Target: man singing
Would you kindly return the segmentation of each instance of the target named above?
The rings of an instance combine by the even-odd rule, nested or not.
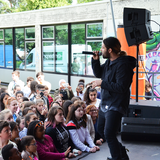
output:
[[[108,160],[129,160],[125,147],[118,141],[116,136],[118,132],[121,122],[122,117],[126,112],[129,104],[130,94],[130,86],[132,82],[132,78],[134,73],[133,70],[136,65],[136,58],[129,56],[128,57],[125,51],[121,51],[121,45],[118,39],[113,37],[111,37],[104,39],[101,50],[103,58],[107,58],[106,62],[102,65],[100,65],[99,57],[98,52],[100,51],[94,51],[95,55],[93,55],[92,62],[92,67],[94,74],[97,78],[101,78],[101,80],[96,80],[92,82],[92,87],[101,86],[101,101],[99,114],[98,125],[98,130],[103,138],[104,135],[108,144],[112,158],[108,158]]]

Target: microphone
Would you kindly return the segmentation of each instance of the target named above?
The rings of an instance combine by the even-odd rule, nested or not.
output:
[[[82,51],[82,54],[94,55],[96,54],[90,51]],[[102,54],[102,52],[99,52],[98,55],[101,56]]]

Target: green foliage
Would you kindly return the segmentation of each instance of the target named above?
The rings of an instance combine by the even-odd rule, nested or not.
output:
[[[12,29],[5,29],[5,45],[12,45],[13,44],[12,40],[13,42],[12,33]]]
[[[56,26],[56,44],[61,45],[69,44],[68,43],[68,30],[67,25],[59,25],[61,26]]]
[[[0,14],[9,13],[13,12],[12,11],[12,9],[10,8],[8,3],[2,0],[0,0]]]
[[[74,44],[85,44],[85,24],[80,24],[76,25],[72,25],[71,33],[72,35],[71,43]]]
[[[85,3],[97,1],[103,1],[101,0],[77,0],[77,3]]]
[[[33,10],[40,9],[49,8],[58,7],[65,6],[71,4],[66,0],[26,0],[24,1],[19,4],[20,8],[17,9],[20,11]]]
[[[0,39],[3,39],[3,30],[0,30]]]

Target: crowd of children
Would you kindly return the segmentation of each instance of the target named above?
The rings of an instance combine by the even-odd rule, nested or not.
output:
[[[16,159],[17,160],[45,160],[43,159],[52,160],[65,160],[80,155],[84,151],[93,153],[99,150],[99,146],[104,142],[104,138],[97,132],[97,123],[100,100],[99,92],[95,89],[92,89],[90,83],[85,89],[85,83],[83,79],[79,80],[76,90],[73,94],[72,87],[63,80],[59,80],[59,89],[57,89],[53,95],[49,95],[51,88],[51,84],[44,80],[44,76],[42,72],[37,73],[35,81],[33,77],[28,77],[26,87],[23,82],[19,79],[20,75],[19,71],[14,71],[12,74],[13,81],[8,85],[8,91],[5,87],[0,89],[0,160]]]

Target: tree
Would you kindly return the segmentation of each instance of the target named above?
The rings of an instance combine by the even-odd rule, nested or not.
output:
[[[77,3],[85,3],[97,1],[103,1],[101,0],[77,0]]]
[[[8,3],[2,0],[0,0],[0,14],[9,13],[13,12],[12,11],[11,8],[10,8]]]
[[[19,4],[18,12],[19,11],[33,10],[40,9],[48,8],[59,7],[69,5],[72,1],[70,0],[25,0],[20,3]]]

